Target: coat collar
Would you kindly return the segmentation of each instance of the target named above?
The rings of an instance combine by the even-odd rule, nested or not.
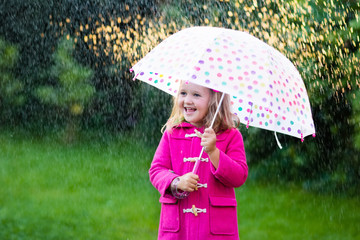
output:
[[[196,128],[198,130],[203,130],[204,128],[205,127],[201,127],[199,128],[195,126],[190,123],[186,122],[183,122],[174,127],[177,128]]]

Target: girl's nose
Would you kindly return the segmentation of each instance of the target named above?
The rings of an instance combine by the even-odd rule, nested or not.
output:
[[[184,100],[185,103],[192,103],[192,99],[191,96],[187,95]]]

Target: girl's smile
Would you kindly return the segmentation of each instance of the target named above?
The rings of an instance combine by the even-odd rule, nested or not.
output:
[[[182,84],[179,93],[178,101],[177,103],[179,108],[182,112],[186,121],[192,124],[197,127],[201,127],[203,124],[203,120],[206,115],[208,111],[208,106],[210,99],[210,89],[199,85],[194,84],[189,82],[189,83],[182,82]]]

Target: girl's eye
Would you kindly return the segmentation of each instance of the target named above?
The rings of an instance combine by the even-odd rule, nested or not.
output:
[[[185,96],[186,94],[187,93],[183,91],[179,93],[181,94],[179,95]]]
[[[196,97],[200,97],[200,94],[195,93],[194,96]]]

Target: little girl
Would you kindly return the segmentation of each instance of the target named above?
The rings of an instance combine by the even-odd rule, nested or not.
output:
[[[154,186],[160,193],[161,213],[159,226],[158,239],[163,240],[209,240],[214,239],[229,240],[239,239],[237,219],[236,201],[234,188],[239,187],[245,182],[248,174],[245,152],[242,136],[237,129],[234,120],[235,116],[231,113],[229,95],[225,96],[219,112],[212,128],[209,127],[214,116],[222,93],[195,84],[182,81],[178,94],[175,98],[172,113],[166,125],[166,129],[158,146],[149,171],[150,180]],[[201,151],[203,146],[205,151],[202,157],[197,174],[192,173],[194,163]],[[189,193],[188,197],[184,192]]]

